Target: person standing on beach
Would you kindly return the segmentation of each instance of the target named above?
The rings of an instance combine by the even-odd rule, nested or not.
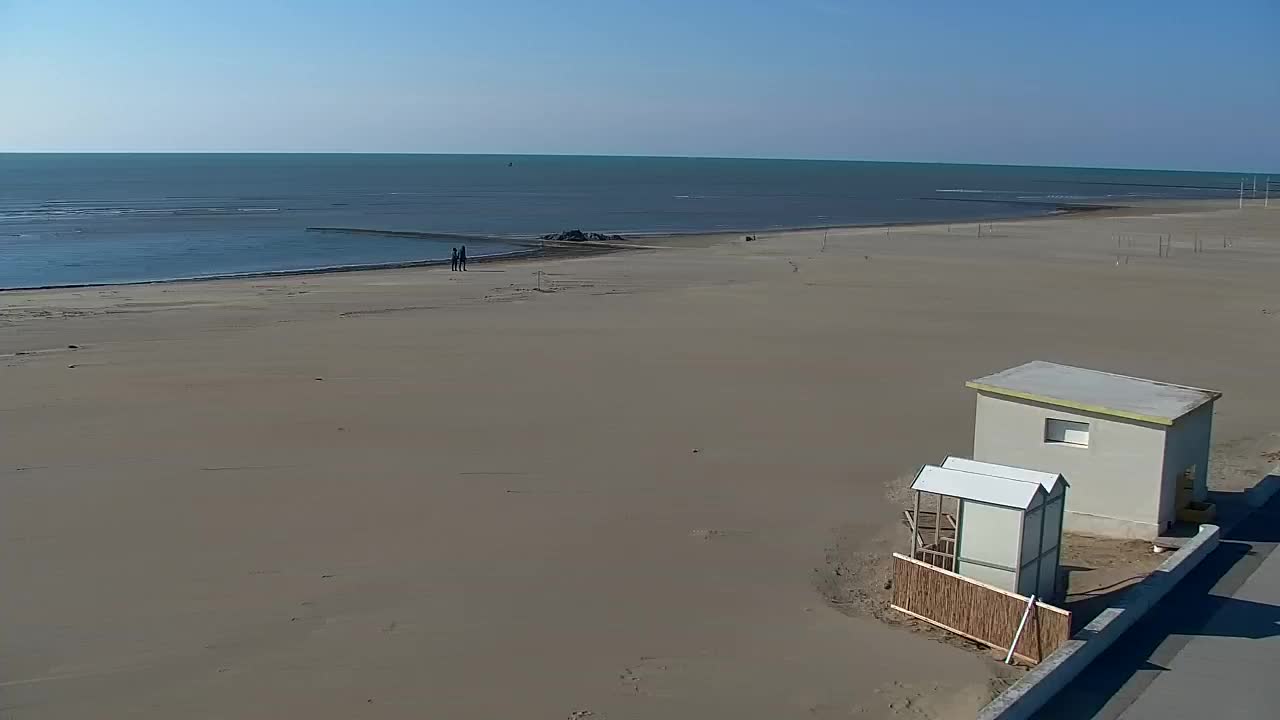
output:
[[[457,271],[459,268],[459,255],[457,247],[453,247],[451,253],[451,271]]]
[[[458,256],[458,263],[459,261],[460,270],[464,271],[468,270],[466,266],[467,262],[466,248],[464,244],[460,249]]]

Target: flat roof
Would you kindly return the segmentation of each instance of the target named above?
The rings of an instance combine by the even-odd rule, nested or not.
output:
[[[963,458],[948,456],[942,464],[942,468],[982,474],[1040,484],[1044,489],[1046,493],[1052,493],[1059,482],[1067,483],[1064,477],[1059,474]]]
[[[911,486],[913,490],[954,497],[1023,510],[1029,508],[1038,493],[1043,492],[1039,482],[1029,482],[1010,478],[927,465],[922,468]]]
[[[1042,361],[1034,361],[968,382],[967,387],[983,392],[1077,410],[1155,424],[1170,425],[1200,407],[1221,397],[1220,392],[1103,372]]]

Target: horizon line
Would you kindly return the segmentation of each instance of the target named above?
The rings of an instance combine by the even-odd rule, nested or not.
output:
[[[10,150],[0,149],[0,156],[11,155],[342,155],[409,156],[612,158],[665,159],[690,160],[720,160],[889,164],[912,165],[933,165],[1090,170],[1149,171],[1280,177],[1280,172],[1229,170],[1212,170],[1166,167],[1149,167],[1015,163],[997,163],[909,160],[879,160],[855,158],[758,156],[736,155],[696,155],[613,153],[461,152],[399,151],[319,150]]]

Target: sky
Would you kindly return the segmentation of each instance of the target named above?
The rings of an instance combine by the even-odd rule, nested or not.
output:
[[[819,158],[1280,172],[1280,0],[1079,2],[907,0],[464,0],[0,0],[0,151],[207,151],[527,153]]]

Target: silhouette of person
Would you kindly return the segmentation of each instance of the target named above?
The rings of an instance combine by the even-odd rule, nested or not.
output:
[[[465,271],[467,270],[467,261],[466,248],[464,244],[460,249],[458,256],[460,270]]]
[[[459,268],[459,255],[457,247],[453,247],[451,254],[451,271],[457,271]]]

